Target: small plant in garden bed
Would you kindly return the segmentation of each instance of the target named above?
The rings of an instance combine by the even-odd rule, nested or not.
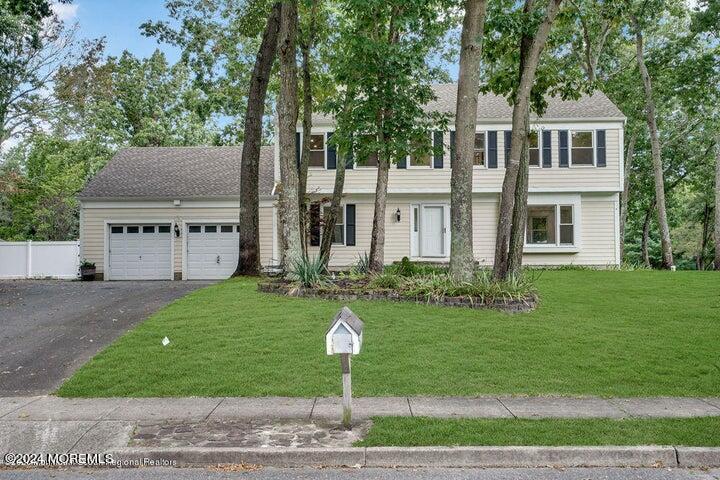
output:
[[[363,275],[355,268],[346,273],[330,276],[318,259],[304,259],[294,263],[289,279],[258,285],[261,291],[300,296],[320,297],[334,299],[402,300],[451,306],[461,306],[478,308],[485,307],[499,308],[510,311],[524,311],[534,308],[537,298],[535,287],[535,274],[525,273],[501,282],[494,281],[489,271],[481,270],[476,273],[474,279],[468,283],[452,279],[446,269],[437,265],[415,264],[405,259],[400,263],[387,267],[383,273]]]

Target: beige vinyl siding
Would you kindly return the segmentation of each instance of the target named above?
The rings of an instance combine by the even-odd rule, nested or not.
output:
[[[559,130],[551,129],[552,149],[552,168],[531,168],[529,186],[531,191],[554,190],[563,189],[569,191],[603,191],[614,192],[620,190],[620,129],[606,129],[606,167],[592,167],[578,166],[566,168],[559,168]],[[398,169],[395,165],[391,166],[388,187],[389,193],[438,192],[449,192],[451,171],[450,166],[450,135],[447,131],[444,136],[445,152],[443,169],[435,169],[427,167],[419,168]],[[505,172],[505,148],[503,130],[498,130],[498,168],[476,167],[474,171],[473,188],[475,192],[500,192]],[[376,182],[377,168],[357,166],[352,170],[346,170],[345,191],[349,193],[372,193]],[[308,188],[321,192],[332,192],[336,170],[315,169],[311,168],[308,175]]]
[[[209,222],[232,221],[236,222],[239,215],[239,209],[230,207],[205,207],[201,208],[185,207],[168,207],[146,208],[130,206],[123,208],[121,202],[117,202],[118,208],[94,208],[83,205],[81,244],[83,257],[95,263],[98,272],[104,272],[105,232],[105,221],[111,221],[117,223],[165,223],[177,222],[182,229],[182,222]],[[269,266],[272,262],[273,208],[268,206],[259,208],[260,249],[261,263]],[[178,273],[182,271],[183,239],[186,232],[182,232],[181,237],[174,237],[174,272]]]
[[[575,232],[576,236],[582,242],[577,253],[526,253],[523,258],[526,265],[564,265],[568,264],[602,266],[616,264],[616,213],[618,198],[617,194],[582,194],[580,204],[581,220]],[[449,204],[449,198],[443,196],[389,195],[386,213],[385,263],[389,264],[410,255],[410,225],[411,205],[419,203]],[[495,239],[499,201],[497,194],[476,194],[473,204],[473,234],[474,256],[481,266],[492,266],[494,258]],[[330,268],[346,268],[355,264],[359,256],[370,250],[373,210],[372,195],[347,196],[344,202],[356,204],[356,246],[332,245]],[[401,222],[394,220],[397,208],[401,210]],[[319,254],[319,247],[310,247],[310,255]],[[568,203],[564,197],[558,196],[557,204]],[[442,258],[431,261],[448,261]]]

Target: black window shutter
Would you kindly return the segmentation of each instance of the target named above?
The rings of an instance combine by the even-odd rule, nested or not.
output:
[[[568,137],[568,130],[559,130],[559,166],[565,168],[569,167],[569,160]]]
[[[354,204],[346,204],[345,209],[345,220],[346,238],[345,244],[348,246],[356,246],[356,209]]]
[[[543,167],[548,168],[552,167],[552,158],[551,156],[552,150],[551,130],[542,130],[542,149]]]
[[[309,207],[310,212],[310,246],[320,246],[320,204],[316,203],[312,203]]]
[[[597,167],[606,167],[606,130],[596,130],[596,138],[597,142],[596,153]]]
[[[328,132],[326,137],[327,159],[327,169],[336,169],[337,154],[336,145],[330,145],[330,140],[334,132]]]
[[[497,136],[497,131],[488,131],[488,168],[497,168],[498,166]]]
[[[437,169],[442,169],[444,165],[443,162],[444,158],[443,137],[443,131],[434,131],[433,136],[433,145],[434,161],[433,166]]]
[[[296,163],[298,171],[300,170],[301,156],[301,134],[300,132],[296,132]]]
[[[453,129],[450,132],[450,161],[451,169],[453,165],[455,160],[456,154],[456,144],[455,146],[456,133]]]
[[[512,138],[512,132],[511,130],[509,131],[504,131],[504,145],[505,161],[504,163],[506,167],[507,167],[510,155],[511,144]]]

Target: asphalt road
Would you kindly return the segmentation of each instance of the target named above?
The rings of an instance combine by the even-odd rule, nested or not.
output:
[[[255,480],[328,480],[340,479],[363,480],[433,480],[438,479],[463,480],[640,480],[720,480],[720,470],[702,471],[698,470],[668,469],[579,468],[573,469],[424,469],[315,469],[309,468],[289,469],[264,468],[254,471],[215,471],[207,469],[139,468],[141,469],[69,470],[0,470],[0,479],[31,480],[51,478],[61,480],[89,479],[112,480],[154,479],[161,480],[184,480],[207,479],[211,480],[232,479]]]
[[[51,393],[80,366],[113,340],[163,306],[188,293],[211,283],[180,281],[108,282],[40,281],[0,281],[0,396],[33,395]]]

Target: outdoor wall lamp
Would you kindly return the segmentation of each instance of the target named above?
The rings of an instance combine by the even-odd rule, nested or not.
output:
[[[180,236],[180,229],[177,223],[174,226],[174,231],[176,238],[179,238]]]
[[[399,208],[398,208],[395,213],[395,217],[397,222],[400,222],[401,220],[401,212]]]

